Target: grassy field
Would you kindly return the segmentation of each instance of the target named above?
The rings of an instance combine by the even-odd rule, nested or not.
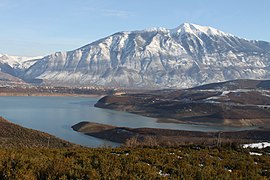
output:
[[[56,149],[38,148],[16,149],[0,149],[0,179],[270,179],[270,162],[269,149],[264,151],[260,150],[263,155],[250,155],[248,149],[233,149],[224,147],[216,148],[207,148],[187,146],[186,147],[170,148],[149,148],[145,147],[129,148],[98,148],[94,149],[88,148]]]

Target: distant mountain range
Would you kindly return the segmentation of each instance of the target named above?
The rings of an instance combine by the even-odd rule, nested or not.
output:
[[[263,41],[252,41],[240,38],[230,34],[225,33],[211,27],[200,26],[193,24],[185,23],[174,29],[156,28],[139,31],[123,32],[119,32],[72,51],[66,52],[58,52],[36,60],[18,61],[19,63],[4,61],[0,58],[0,67],[2,72],[21,78],[28,82],[33,80],[40,79],[43,83],[61,85],[96,85],[116,87],[174,88],[185,88],[215,82],[237,79],[270,79],[270,43]]]
[[[26,70],[32,65],[42,58],[42,56],[34,57],[28,57],[12,56],[5,54],[0,54],[0,84],[11,82],[12,83],[25,83],[22,79]]]

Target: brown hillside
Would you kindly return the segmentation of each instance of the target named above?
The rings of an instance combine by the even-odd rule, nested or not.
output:
[[[39,131],[26,128],[20,126],[12,123],[8,121],[1,117],[0,118],[0,148],[12,148],[33,147],[42,147],[57,148],[68,147],[72,147],[75,145],[73,144],[55,137],[47,133],[41,132]]]

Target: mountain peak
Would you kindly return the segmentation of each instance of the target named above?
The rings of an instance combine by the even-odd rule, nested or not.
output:
[[[174,29],[156,28],[151,29],[123,32],[119,32],[72,51],[59,53],[47,56],[30,67],[25,72],[23,77],[27,80],[38,79],[44,80],[44,82],[59,85],[96,85],[112,87],[125,87],[129,88],[136,87],[148,87],[173,88],[177,87],[184,88],[207,83],[236,79],[270,79],[270,74],[269,61],[270,43],[266,42],[261,43],[249,41],[237,37],[223,32],[211,27],[198,25],[189,23],[185,23]]]
[[[176,28],[170,30],[172,34],[175,34],[180,35],[185,33],[199,35],[197,34],[202,34],[218,36],[232,36],[231,34],[225,33],[217,29],[207,26],[201,26],[196,24],[188,23],[184,23],[182,24]]]
[[[33,57],[29,57],[13,56],[9,55],[0,53],[0,63],[4,63],[9,65],[11,67],[16,68],[14,67],[19,68],[27,68],[34,64],[37,60],[42,58],[42,56]]]
[[[0,57],[7,57],[7,55],[5,54],[0,53]]]

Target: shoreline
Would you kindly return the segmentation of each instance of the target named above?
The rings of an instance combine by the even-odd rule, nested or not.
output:
[[[0,148],[35,148],[33,147],[42,148],[72,148],[81,147],[80,145],[70,142],[53,135],[46,132],[30,128],[28,128],[12,122],[8,120],[1,116],[0,117]]]
[[[105,96],[105,94],[101,95],[102,94],[79,94],[63,93],[1,93],[0,91],[0,96],[5,97],[12,96],[16,96],[20,97],[18,96],[24,97],[28,96],[47,97],[45,96],[50,97],[66,97],[64,96],[69,97],[86,97],[97,98],[101,98]]]
[[[207,145],[214,145],[220,143],[246,143],[264,141],[270,139],[270,130],[266,128],[261,128],[249,130],[233,131],[219,131],[215,132],[211,131],[207,132],[197,131],[181,130],[177,130],[157,128],[135,128],[112,126],[107,124],[103,124],[91,122],[84,121],[76,124],[71,127],[75,131],[83,133],[87,135],[115,142],[126,144],[132,141],[143,144],[147,141],[151,141],[151,143],[155,143],[159,145],[176,145],[193,144],[198,145],[202,144]]]
[[[210,126],[230,128],[239,128],[241,130],[254,130],[262,128],[265,128],[261,126],[253,126],[255,125],[247,126],[243,126],[239,124],[240,125],[236,124],[232,125],[231,124],[227,125],[227,124],[222,125],[218,125],[214,123],[207,123],[191,122],[183,121],[175,119],[167,118],[155,118],[157,123],[162,123],[160,124],[164,123],[179,124],[191,125],[200,126]],[[147,116],[147,117],[151,117],[152,118],[151,116]],[[142,116],[144,116],[143,114]]]
[[[183,121],[171,118],[161,118],[152,116],[146,113],[134,112],[128,112],[127,110],[127,113],[136,114],[145,117],[149,117],[155,119],[156,122],[159,123],[183,124],[190,125],[194,125],[213,126],[238,128],[242,128],[239,130],[250,130],[259,129],[262,127],[258,126],[246,126],[244,127],[240,125],[237,125],[237,124],[233,126],[224,124],[225,125],[217,125],[213,123],[205,123],[191,122]],[[105,94],[85,94],[65,93],[19,93],[21,92],[14,93],[0,92],[0,97],[10,97],[14,96],[19,97],[25,97],[29,96],[36,97],[79,97],[92,98],[96,98],[100,99],[105,96],[107,95]],[[120,110],[115,110],[118,111]]]

